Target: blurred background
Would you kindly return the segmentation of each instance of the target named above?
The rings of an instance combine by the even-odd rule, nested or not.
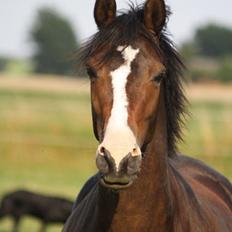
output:
[[[97,144],[92,131],[88,79],[83,71],[77,70],[72,60],[73,51],[77,50],[82,42],[97,30],[94,21],[92,14],[95,1],[64,0],[1,0],[0,15],[0,165],[0,198],[7,192],[17,189],[26,189],[45,194],[62,196],[73,200],[81,187],[90,175],[96,171],[95,164],[95,151]],[[173,12],[169,22],[169,31],[185,61],[188,69],[185,74],[187,79],[186,93],[190,103],[190,109],[191,115],[188,119],[184,134],[185,141],[178,145],[181,152],[200,159],[217,169],[231,180],[232,176],[232,20],[231,12],[232,2],[227,0],[216,1],[206,0],[191,0],[181,1],[167,0]],[[21,224],[21,231],[30,232],[38,230],[40,222],[31,218],[25,218]],[[12,222],[7,218],[0,222],[0,232],[10,231]],[[128,4],[126,0],[118,0],[118,8],[123,9],[127,8]],[[48,232],[60,231],[61,225],[53,225],[48,228]],[[138,5],[144,1],[137,0]]]

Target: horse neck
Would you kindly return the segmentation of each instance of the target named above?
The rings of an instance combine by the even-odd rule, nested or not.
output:
[[[141,174],[140,172],[139,177],[130,188],[119,193],[119,200],[117,208],[117,212],[114,218],[114,223],[119,225],[120,229],[120,220],[129,226],[131,221],[131,232],[135,227],[137,231],[149,231],[150,226],[164,229],[160,231],[169,231],[167,227],[170,213],[171,200],[170,195],[170,187],[168,175],[167,152],[167,145],[165,107],[163,94],[161,94],[159,107],[158,109],[154,132],[153,136],[150,143],[147,146],[144,159],[142,163]],[[125,223],[125,217],[127,221]]]
[[[141,190],[140,186],[141,187],[149,187],[150,191],[147,192],[147,194],[151,194],[152,198],[154,198],[154,193],[160,193],[164,191],[166,193],[169,185],[168,172],[168,165],[167,161],[168,157],[167,136],[167,132],[165,106],[163,95],[163,92],[161,91],[159,106],[156,115],[154,131],[153,136],[149,144],[148,144],[144,153],[144,158],[142,164],[141,172],[137,181],[134,186]]]

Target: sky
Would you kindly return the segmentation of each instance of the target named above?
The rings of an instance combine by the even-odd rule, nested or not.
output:
[[[2,55],[25,58],[31,56],[33,52],[33,45],[30,39],[30,31],[35,20],[38,9],[46,6],[55,9],[64,16],[68,18],[72,25],[78,38],[83,41],[97,30],[93,17],[93,8],[96,0],[0,0],[0,56]],[[191,39],[196,28],[209,22],[213,22],[226,25],[232,28],[232,1],[230,0],[177,0],[165,0],[171,8],[173,13],[168,24],[169,31],[177,45],[184,41]],[[117,0],[118,9],[126,9],[128,5],[129,0]],[[139,0],[135,1],[131,0],[132,2],[143,3],[145,0]]]

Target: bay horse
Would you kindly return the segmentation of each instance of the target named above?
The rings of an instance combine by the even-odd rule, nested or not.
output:
[[[183,79],[182,75],[183,65],[179,55],[169,38],[166,31],[166,26],[169,13],[169,9],[163,0],[147,0],[143,6],[132,6],[128,12],[117,13],[115,0],[96,0],[94,12],[95,20],[99,30],[82,48],[80,52],[82,60],[86,66],[91,81],[91,96],[93,127],[95,136],[99,143],[96,154],[96,164],[100,172],[88,180],[78,196],[72,213],[64,227],[62,232],[181,232],[232,232],[232,185],[225,177],[201,162],[177,153],[176,143],[182,139],[181,130],[185,115],[186,98],[183,93],[182,85]]]

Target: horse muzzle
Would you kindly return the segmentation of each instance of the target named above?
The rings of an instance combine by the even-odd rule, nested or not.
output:
[[[137,177],[137,176],[140,171],[142,159],[141,155],[134,156],[133,157],[131,152],[122,159],[117,167],[114,159],[111,155],[110,152],[103,148],[101,154],[97,154],[96,163],[97,166],[101,174],[102,174],[101,183],[104,186],[113,189],[124,189],[129,187]]]

